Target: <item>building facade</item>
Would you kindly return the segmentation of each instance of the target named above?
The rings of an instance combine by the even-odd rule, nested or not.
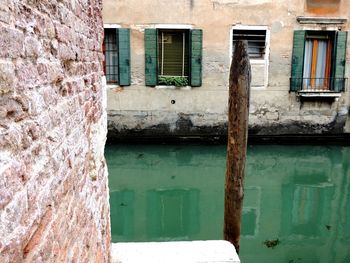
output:
[[[109,136],[113,138],[138,137],[194,136],[215,138],[226,134],[227,122],[228,84],[230,63],[235,43],[238,39],[248,40],[248,52],[250,59],[252,74],[249,124],[249,134],[254,135],[284,135],[307,134],[311,135],[344,134],[350,131],[349,114],[350,93],[348,87],[348,81],[350,57],[347,38],[349,28],[350,4],[343,0],[298,0],[294,1],[276,0],[227,0],[135,1],[117,1],[105,0],[103,12],[105,31],[104,53],[105,57],[104,67],[108,83],[108,98]]]

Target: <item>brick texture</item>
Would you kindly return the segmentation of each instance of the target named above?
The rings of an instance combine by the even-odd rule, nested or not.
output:
[[[0,262],[110,262],[110,230],[107,173],[104,151],[106,132],[105,96],[102,79],[101,46],[103,35],[103,25],[101,16],[102,0],[1,0],[0,7],[0,211]]]

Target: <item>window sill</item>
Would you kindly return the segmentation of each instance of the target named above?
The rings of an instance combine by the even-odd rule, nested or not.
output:
[[[262,59],[250,59],[250,64],[262,64],[260,65],[266,64],[266,58]]]
[[[111,88],[110,89],[121,87],[117,84],[110,84],[108,83],[106,84],[107,88]]]
[[[190,86],[185,86],[179,87],[172,85],[158,85],[153,88],[158,89],[170,89],[175,90],[173,89],[186,90],[190,90],[193,88]]]
[[[341,97],[341,93],[340,92],[324,91],[300,91],[296,94],[300,97],[307,98],[337,98]]]

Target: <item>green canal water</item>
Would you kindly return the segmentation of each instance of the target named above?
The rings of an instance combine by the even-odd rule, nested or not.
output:
[[[285,262],[289,263],[306,262],[350,262],[350,147],[332,146],[299,146],[249,145],[248,152],[245,185],[245,192],[240,255],[242,262]],[[222,145],[107,145],[106,152],[109,174],[112,242],[222,239],[225,165],[226,157],[226,146]],[[276,246],[268,247],[268,241],[275,241]]]

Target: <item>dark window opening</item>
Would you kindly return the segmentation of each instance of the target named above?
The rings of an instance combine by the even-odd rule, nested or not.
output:
[[[104,72],[106,77],[107,83],[113,84],[117,84],[118,82],[118,55],[117,34],[117,30],[115,29],[106,29],[105,28],[104,33],[103,52],[105,57],[104,64]]]
[[[161,76],[187,77],[189,76],[189,30],[158,30],[158,75]]]
[[[233,44],[233,52],[235,48],[235,44],[237,40],[247,40],[248,42],[248,54],[250,59],[264,59],[265,55],[266,43],[266,30],[260,30],[240,29],[234,29],[233,32],[232,36]]]

